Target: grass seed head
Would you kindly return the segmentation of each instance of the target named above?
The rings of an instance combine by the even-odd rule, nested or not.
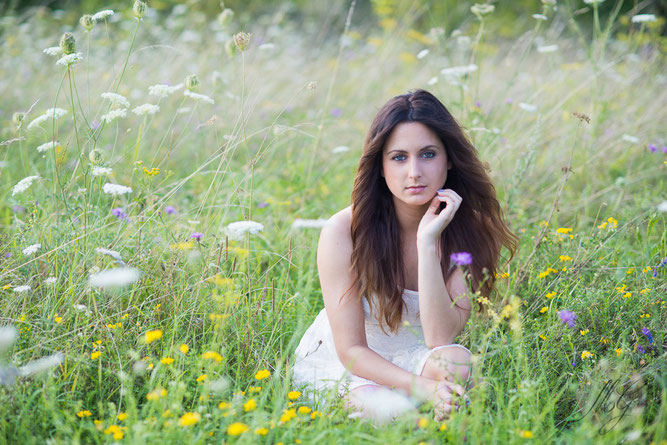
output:
[[[197,91],[199,87],[200,83],[197,75],[195,74],[191,74],[186,77],[185,81],[185,85],[188,90],[193,91]]]
[[[233,39],[236,46],[242,52],[246,50],[249,44],[252,34],[241,31],[233,36]]]
[[[94,149],[89,152],[89,158],[90,162],[94,165],[98,165],[102,163],[104,161],[104,157],[103,152],[99,149]]]
[[[92,15],[86,14],[81,17],[79,21],[82,27],[88,31],[88,32],[92,30],[96,23],[96,22]]]
[[[65,32],[62,36],[60,40],[60,47],[65,55],[69,55],[74,53],[76,49],[76,43],[73,34],[69,32]]]
[[[139,19],[143,18],[146,12],[147,8],[147,7],[146,3],[140,0],[135,0],[133,7],[133,12],[135,16]]]
[[[12,117],[12,121],[17,125],[21,124],[21,123],[25,118],[25,113],[23,112],[15,112]]]

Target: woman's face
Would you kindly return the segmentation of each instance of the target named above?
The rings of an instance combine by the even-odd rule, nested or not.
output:
[[[395,198],[409,205],[422,206],[431,202],[438,189],[442,188],[447,178],[447,172],[451,167],[443,144],[439,137],[427,126],[418,122],[404,122],[397,125],[389,135],[382,152],[382,174],[389,189]]]

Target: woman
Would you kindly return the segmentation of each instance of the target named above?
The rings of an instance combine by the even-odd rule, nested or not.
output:
[[[468,349],[453,342],[462,331],[470,315],[469,287],[487,297],[493,289],[497,264],[502,245],[513,255],[518,241],[503,220],[495,190],[475,149],[444,105],[428,91],[417,90],[392,98],[378,113],[369,129],[355,179],[351,205],[332,216],[321,232],[318,248],[317,263],[325,307],[305,333],[296,351],[294,382],[313,390],[336,389],[350,407],[356,408],[364,416],[374,416],[370,404],[363,402],[393,390],[407,395],[434,401],[435,419],[443,419],[456,405],[471,374],[471,354]],[[460,252],[472,253],[472,262],[466,269],[456,266],[449,256]]]

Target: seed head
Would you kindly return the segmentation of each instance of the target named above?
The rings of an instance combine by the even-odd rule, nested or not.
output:
[[[89,152],[89,158],[90,162],[94,165],[98,165],[102,163],[104,159],[104,156],[102,151],[98,149],[94,149]]]
[[[185,81],[185,85],[187,89],[191,91],[197,91],[200,83],[197,75],[195,74],[191,74],[186,77]]]
[[[582,113],[576,111],[572,113],[573,115],[581,120],[586,122],[586,123],[590,124],[590,117]]]
[[[65,55],[69,55],[74,53],[76,49],[76,43],[73,34],[69,32],[65,32],[62,36],[60,42],[60,47]]]
[[[139,19],[143,18],[146,12],[147,8],[147,7],[146,3],[140,0],[135,0],[133,7],[133,12],[135,16]]]
[[[232,19],[234,15],[233,9],[225,8],[218,17],[218,20],[222,28],[226,28]]]
[[[243,52],[247,49],[252,34],[248,33],[242,31],[234,35],[233,38],[235,44],[238,49]]]
[[[494,11],[495,7],[494,5],[488,4],[478,4],[476,3],[470,8],[472,13],[475,15],[481,20],[482,16],[486,15]]]
[[[236,47],[233,40],[228,40],[225,44],[225,51],[226,53],[230,58],[234,56],[236,52]]]
[[[87,31],[91,31],[94,26],[95,26],[96,22],[92,15],[86,14],[87,15],[83,15],[80,19],[80,23],[83,28]]]
[[[312,81],[308,83],[307,88],[308,90],[313,91],[317,89],[317,81]]]
[[[23,112],[15,112],[12,117],[13,122],[17,125],[19,125],[25,118],[25,113]]]

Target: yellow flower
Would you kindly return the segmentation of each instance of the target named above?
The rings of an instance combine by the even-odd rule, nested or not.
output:
[[[201,382],[205,381],[208,377],[207,374],[203,374],[199,376],[198,376],[196,380],[197,382]]]
[[[170,357],[165,357],[161,359],[161,363],[166,365],[170,364],[174,362],[174,359]]]
[[[302,406],[298,408],[297,412],[300,414],[307,414],[311,412],[311,408],[310,408],[306,406]]]
[[[189,348],[187,344],[181,344],[179,347],[179,351],[184,354],[187,354],[189,350]]]
[[[540,310],[540,312],[543,313],[547,311],[548,311],[548,307],[546,306],[542,307]]]
[[[218,353],[214,351],[206,351],[202,356],[203,359],[211,359],[221,363],[222,360],[222,356]]]
[[[96,351],[91,353],[90,358],[93,359],[93,360],[98,358],[99,356],[100,358],[101,353],[100,351]]]
[[[81,418],[86,417],[88,417],[92,415],[92,413],[88,410],[83,410],[78,412],[77,411],[76,415]]]
[[[618,287],[616,287],[616,290],[620,293],[621,293],[625,290],[626,286],[624,283],[622,286]]]
[[[57,315],[54,319],[55,322],[59,324],[63,323],[62,322],[62,317],[58,316]]]
[[[418,424],[419,428],[425,428],[428,426],[429,422],[427,418],[423,417],[422,417],[418,420]]]
[[[559,258],[560,262],[570,261],[573,259],[567,255],[560,255]]]
[[[251,393],[260,392],[262,389],[262,387],[260,386],[251,386],[248,391]]]
[[[380,21],[380,26],[384,29],[388,31],[394,30],[397,25],[397,21],[395,19],[389,18],[385,18]]]
[[[589,358],[593,356],[593,354],[588,351],[583,351],[581,355],[581,358],[584,359]]]
[[[237,247],[233,247],[229,249],[232,253],[244,258],[248,256],[249,254],[249,250],[247,249]]]
[[[123,439],[124,435],[119,426],[115,425],[111,425],[103,431],[106,435],[112,434],[114,439],[117,440]]]
[[[398,55],[401,60],[401,61],[407,64],[417,63],[417,57],[411,53],[407,52],[402,52]]]
[[[294,400],[298,399],[301,395],[301,392],[295,391],[290,391],[287,396],[288,396],[288,399],[293,401]]]
[[[442,423],[438,429],[440,431],[445,431],[447,429],[447,425],[444,423]]]
[[[651,316],[650,314],[646,313],[644,314],[643,314],[639,317],[642,318],[650,318]]]
[[[244,410],[246,412],[252,411],[252,410],[256,409],[257,405],[254,399],[249,399],[248,401],[243,404]]]
[[[153,330],[151,331],[147,331],[145,334],[145,339],[146,343],[150,343],[161,338],[163,334],[162,330]]]
[[[625,273],[629,275],[634,273],[634,268],[630,268],[626,271],[627,272]]]
[[[194,246],[194,242],[192,241],[188,241],[186,242],[182,242],[174,243],[170,244],[170,248],[173,250],[189,250],[193,248]]]
[[[555,292],[550,292],[545,295],[545,298],[550,299],[557,295],[557,293]]]
[[[260,380],[270,377],[271,374],[269,373],[271,372],[266,369],[264,369],[259,371],[254,375],[255,379]]]
[[[263,436],[267,435],[269,431],[267,428],[263,427],[262,427],[254,430],[254,433],[258,435]]]
[[[2,289],[5,290],[9,289],[12,286],[9,284],[7,284],[3,286]]]
[[[600,342],[602,342],[604,344],[608,344],[610,340],[603,337],[602,336]]]
[[[296,412],[294,408],[290,408],[292,409],[288,409],[284,410],[280,418],[280,421],[284,423],[288,422],[292,419],[296,417]]]
[[[641,292],[638,293],[642,294],[650,292],[651,290],[650,288],[646,288],[639,291]]]
[[[617,356],[620,356],[622,352],[622,348],[618,348],[614,350],[616,351],[615,352]]]
[[[580,334],[583,336],[586,335],[589,331],[589,329],[585,329],[587,330],[580,330]]]
[[[614,226],[612,227],[615,228],[616,228],[618,224],[617,219],[616,221],[613,217],[609,217],[607,220],[608,223]]]
[[[652,270],[651,266],[647,266],[643,268],[642,271],[644,273],[650,272]]]
[[[532,438],[533,436],[532,432],[528,430],[524,431],[523,430],[519,430],[519,436],[525,438]]]
[[[197,412],[190,412],[183,414],[180,418],[178,422],[179,426],[190,426],[195,424],[201,420],[201,415]]]
[[[157,388],[146,395],[147,400],[156,400],[162,397],[166,396],[167,392],[166,389],[161,388]]]
[[[632,293],[630,292],[626,292],[623,296],[623,298],[630,298]]]
[[[230,404],[226,402],[223,401],[218,404],[218,408],[221,409],[225,409],[230,407]]]
[[[120,413],[117,415],[117,419],[120,421],[122,421],[124,420],[128,417],[127,413],[123,412],[124,413]]]
[[[539,336],[542,340],[546,340],[546,337],[544,335],[540,334]]]
[[[564,266],[562,269],[563,272],[567,271],[567,267]]]
[[[227,430],[228,435],[237,436],[248,431],[250,429],[247,425],[240,422],[237,422],[230,424]]]
[[[601,224],[596,227],[599,229],[604,229],[606,228],[608,223],[606,222],[602,222]]]
[[[558,228],[556,231],[557,233],[562,234],[566,234],[572,232],[572,228]]]
[[[219,275],[221,274],[217,274],[209,278],[205,281],[211,282],[218,286],[232,286],[234,281],[230,278],[223,278]]]

